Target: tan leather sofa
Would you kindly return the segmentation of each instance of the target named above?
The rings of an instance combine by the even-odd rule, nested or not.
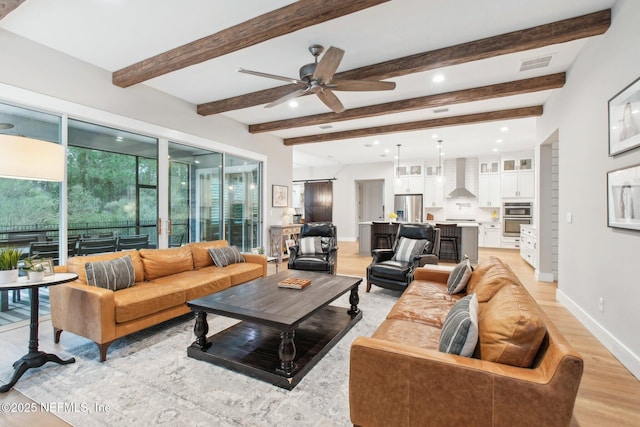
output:
[[[569,425],[583,369],[583,361],[554,326],[510,269],[496,257],[479,264],[472,274],[467,287],[467,294],[475,293],[478,298],[478,343],[472,358],[439,352],[438,347],[442,325],[451,306],[466,294],[448,295],[446,284],[451,268],[439,266],[428,266],[416,270],[415,279],[399,299],[372,337],[358,337],[351,346],[349,388],[351,421],[357,426],[565,426]]]
[[[51,315],[55,343],[59,342],[61,331],[68,331],[95,341],[100,350],[100,360],[104,362],[109,345],[118,338],[190,312],[185,302],[267,275],[267,260],[265,255],[243,254],[246,262],[229,265],[221,268],[215,266],[208,252],[209,248],[227,246],[226,240],[192,243],[178,248],[164,249],[143,249],[69,258],[65,266],[56,267],[56,271],[78,273],[78,280],[50,288]],[[127,255],[131,256],[135,274],[135,286],[115,291],[87,285],[84,263],[109,260]]]

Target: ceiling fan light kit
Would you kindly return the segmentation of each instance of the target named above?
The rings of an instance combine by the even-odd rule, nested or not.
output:
[[[293,83],[301,87],[286,95],[269,103],[265,107],[270,108],[281,104],[295,98],[308,94],[316,94],[321,101],[335,113],[342,113],[346,108],[332,91],[368,91],[391,90],[395,89],[395,83],[375,80],[332,80],[345,52],[341,49],[331,46],[319,61],[318,58],[324,50],[323,46],[315,44],[308,48],[314,58],[314,62],[302,66],[299,71],[299,79],[292,78],[239,68],[238,71],[247,74]]]

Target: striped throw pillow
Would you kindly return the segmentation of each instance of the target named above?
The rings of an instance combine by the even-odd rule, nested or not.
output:
[[[307,255],[322,254],[323,252],[322,247],[321,236],[314,236],[312,237],[304,237],[299,240],[300,255]]]
[[[89,262],[85,263],[85,271],[88,285],[99,287],[115,291],[131,287],[135,284],[135,273],[130,254],[122,257],[106,261],[94,262]]]
[[[397,246],[395,254],[393,258],[395,261],[408,262],[412,262],[416,256],[418,256],[422,254],[426,245],[428,241],[426,240],[409,239],[404,237],[401,237]]]
[[[244,258],[236,246],[225,246],[227,247],[210,248],[209,253],[214,263],[218,267],[225,267],[231,264],[240,263],[246,262]]]
[[[445,319],[441,332],[439,347],[439,351],[446,353],[459,355],[467,357],[471,357],[473,354],[478,341],[478,301],[475,293],[461,298],[450,310]]]
[[[454,268],[449,277],[447,283],[447,287],[449,294],[455,294],[463,291],[465,288],[471,276],[473,269],[470,264],[469,259],[467,258],[461,262]]]

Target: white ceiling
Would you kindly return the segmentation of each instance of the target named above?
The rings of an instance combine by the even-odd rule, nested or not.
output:
[[[312,43],[339,47],[347,51],[337,72],[578,16],[610,8],[616,0],[592,0],[570,1],[546,0],[515,1],[511,0],[394,0],[365,10],[288,34],[224,56],[152,79],[144,84],[183,99],[196,105],[281,85],[279,81],[238,73],[238,67],[298,78],[299,66],[313,61],[307,49]],[[142,60],[291,3],[285,0],[183,0],[179,2],[151,0],[27,0],[0,22],[2,28],[112,72]],[[402,144],[401,159],[434,159],[437,153],[433,133],[444,141],[445,157],[492,155],[494,149],[504,152],[533,148],[536,141],[534,118],[401,133],[317,144],[305,144],[294,147],[294,167],[389,161],[394,161],[398,143]],[[568,70],[587,39],[392,79],[398,85],[393,92],[336,92],[346,109],[551,74]],[[430,109],[392,115],[334,123],[332,129],[322,130],[317,126],[277,131],[274,135],[284,138],[465,114],[544,104],[552,91],[449,106],[449,112],[437,114]],[[315,96],[298,98],[298,107],[294,109],[285,104],[268,109],[261,106],[221,113],[239,122],[251,124],[330,112]],[[519,73],[520,61],[553,54],[549,67]],[[445,75],[444,83],[432,83],[432,77],[438,73]],[[500,131],[503,126],[510,128],[507,132]]]

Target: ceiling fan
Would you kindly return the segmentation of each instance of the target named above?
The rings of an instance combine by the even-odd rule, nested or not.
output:
[[[318,58],[324,49],[322,45],[311,45],[309,50],[315,59],[314,63],[307,64],[301,67],[299,72],[300,79],[291,78],[239,68],[238,72],[279,80],[298,85],[300,88],[264,106],[269,108],[306,94],[316,94],[321,101],[337,114],[342,112],[346,109],[333,91],[368,91],[393,90],[396,86],[395,82],[389,82],[373,80],[332,80],[345,52],[337,47],[330,47],[318,62]]]

